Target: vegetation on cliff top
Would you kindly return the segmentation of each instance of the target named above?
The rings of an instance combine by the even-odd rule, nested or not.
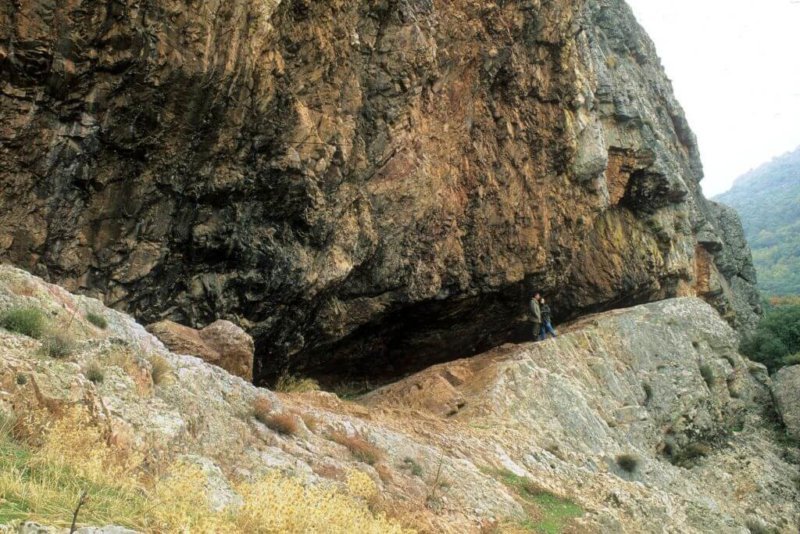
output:
[[[736,209],[741,218],[746,237],[752,249],[754,263],[757,270],[759,289],[770,295],[800,295],[800,147],[798,149],[752,171],[738,179],[731,190],[719,196],[715,199]]]

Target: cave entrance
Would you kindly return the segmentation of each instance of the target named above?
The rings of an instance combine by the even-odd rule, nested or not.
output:
[[[533,340],[529,321],[526,314],[530,293],[521,282],[494,293],[476,296],[427,301],[407,306],[384,315],[379,321],[365,324],[346,337],[333,343],[318,346],[292,356],[285,369],[267,366],[268,359],[262,359],[255,383],[271,386],[284,371],[291,375],[314,378],[325,389],[335,389],[344,384],[371,388],[393,382],[436,364],[476,355],[507,342],[519,343]]]
[[[552,307],[555,328],[567,328],[570,322],[588,315],[658,300],[662,289],[649,283],[642,285],[623,280],[620,284],[625,296],[579,306],[570,291],[550,292],[545,285],[523,282],[503,288],[494,293],[422,302],[401,308],[385,315],[378,321],[363,325],[349,335],[333,343],[322,344],[293,355],[287,364],[280,366],[274,358],[264,357],[257,343],[255,384],[273,387],[282,374],[316,379],[324,390],[351,390],[355,394],[399,380],[434,365],[480,354],[506,343],[522,343],[534,340],[527,306],[532,293],[529,287],[540,287]]]

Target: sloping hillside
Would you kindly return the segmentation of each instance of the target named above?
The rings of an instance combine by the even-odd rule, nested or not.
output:
[[[800,148],[778,158],[740,177],[731,190],[714,199],[735,208],[740,215],[747,239],[752,250],[753,258],[758,275],[758,286],[763,292],[773,295],[800,295]]]
[[[326,392],[277,393],[256,387],[194,357],[172,354],[130,317],[103,307],[98,301],[73,295],[17,269],[0,266],[0,315],[11,309],[39,309],[46,327],[44,341],[0,327],[0,420],[15,420],[13,440],[0,439],[0,532],[4,523],[33,518],[49,524],[68,525],[81,487],[90,492],[79,522],[119,524],[142,531],[291,532],[319,531],[381,533],[404,526],[428,532],[747,532],[795,532],[800,520],[796,449],[788,446],[765,415],[773,410],[766,370],[736,353],[737,335],[707,303],[695,298],[674,299],[593,316],[543,343],[504,346],[476,357],[437,366],[350,403]],[[47,336],[63,339],[56,351]],[[106,321],[87,321],[90,314]]]

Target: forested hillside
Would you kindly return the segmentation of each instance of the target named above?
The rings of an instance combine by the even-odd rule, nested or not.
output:
[[[800,295],[800,147],[794,151],[778,158],[740,177],[731,190],[714,199],[735,208],[740,214],[747,238],[751,246],[760,289],[768,295]]]

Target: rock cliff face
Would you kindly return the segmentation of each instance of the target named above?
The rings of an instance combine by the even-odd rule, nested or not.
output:
[[[132,319],[85,297],[73,296],[22,271],[0,266],[0,314],[11,307],[34,306],[46,312],[50,326],[69,333],[76,341],[74,353],[60,360],[42,355],[40,341],[0,329],[0,417],[12,412],[24,422],[31,413],[45,414],[45,422],[55,420],[71,406],[86,406],[120,451],[142,451],[168,464],[188,455],[208,467],[210,498],[218,507],[237,502],[234,483],[279,470],[312,485],[343,487],[346,473],[358,470],[371,478],[396,515],[423,531],[463,533],[494,531],[538,530],[547,510],[528,490],[567,497],[580,508],[563,532],[796,532],[800,522],[799,455],[765,416],[773,409],[766,369],[738,355],[736,334],[709,305],[696,298],[674,299],[591,316],[555,339],[535,344],[505,345],[478,356],[442,364],[376,391],[356,403],[343,401],[331,393],[281,394],[259,388],[197,358],[172,354]],[[271,414],[294,418],[296,427],[291,433],[274,431],[252,416],[257,398],[267,401]],[[371,444],[372,459],[352,454],[337,435]],[[84,319],[88,311],[105,317],[109,326],[103,331]],[[87,369],[100,368],[105,379],[89,381]],[[154,380],[154,361],[172,378]],[[0,511],[16,502],[0,500]]]
[[[698,186],[702,172],[695,141],[650,42],[622,0],[537,0],[491,3],[468,0],[345,0],[121,1],[115,2],[22,0],[0,6],[0,258],[131,312],[144,321],[170,319],[197,327],[223,317],[242,323],[256,337],[256,379],[265,379],[286,367],[323,377],[347,372],[395,374],[449,358],[468,355],[521,335],[526,301],[534,288],[552,297],[557,319],[678,295],[703,295],[725,312],[737,288],[719,273],[720,239]]]

